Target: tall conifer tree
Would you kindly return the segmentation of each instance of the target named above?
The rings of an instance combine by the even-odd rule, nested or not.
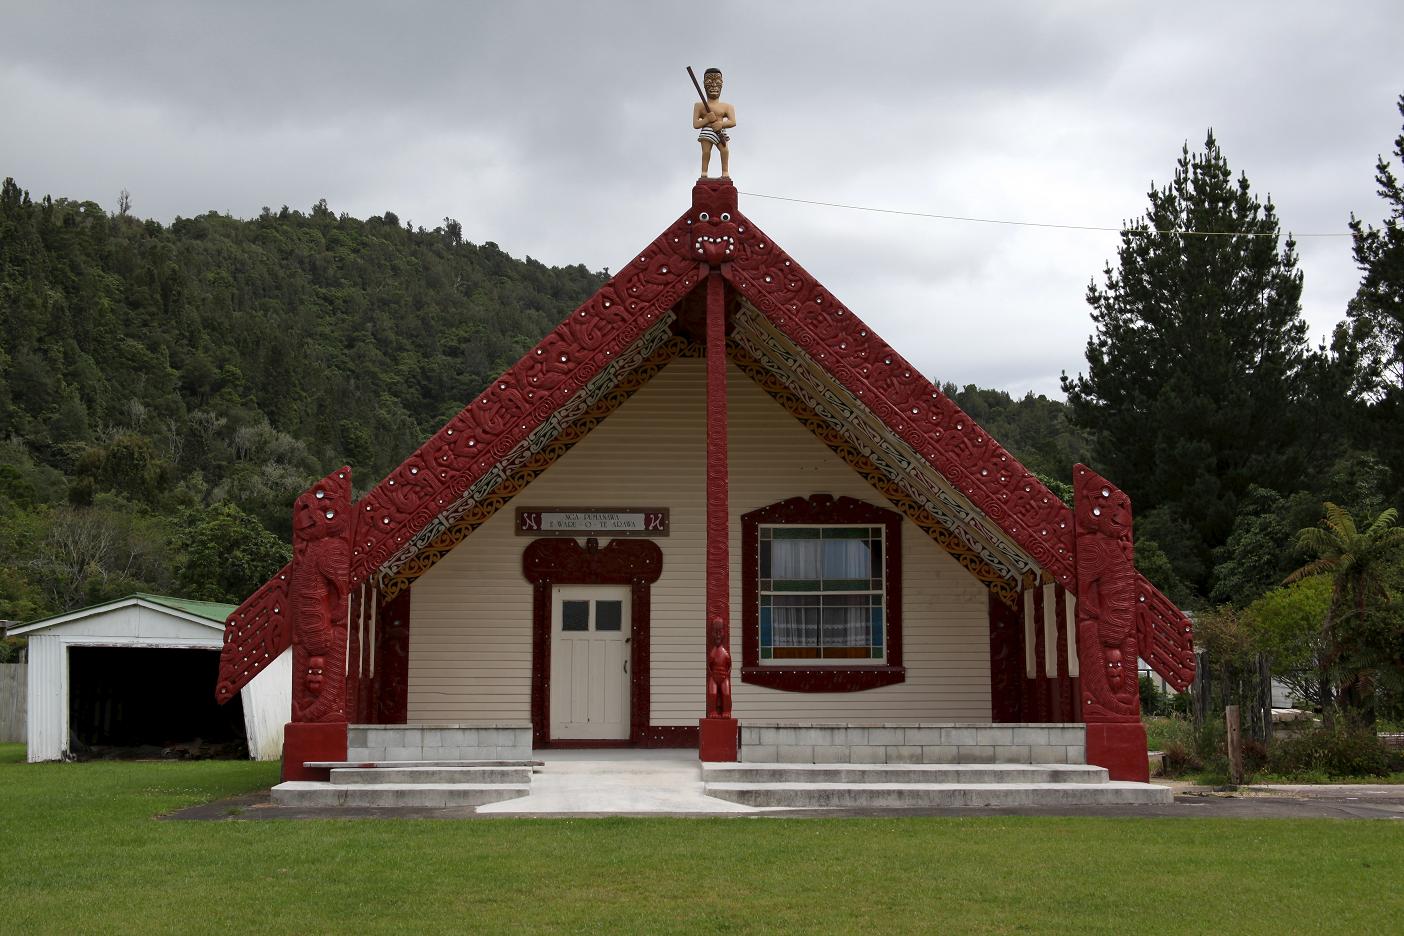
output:
[[[1092,433],[1098,466],[1131,493],[1141,516],[1156,510],[1161,531],[1172,525],[1181,544],[1172,557],[1182,575],[1203,588],[1211,550],[1226,539],[1240,498],[1251,482],[1273,488],[1295,477],[1298,460],[1295,406],[1303,394],[1306,325],[1300,314],[1301,279],[1293,239],[1280,237],[1274,205],[1253,195],[1246,174],[1235,180],[1211,130],[1200,154],[1183,147],[1171,184],[1149,191],[1150,211],[1123,230],[1116,269],[1106,266],[1104,284],[1090,283],[1087,296],[1096,330],[1086,346],[1087,374],[1062,378],[1075,422]]]

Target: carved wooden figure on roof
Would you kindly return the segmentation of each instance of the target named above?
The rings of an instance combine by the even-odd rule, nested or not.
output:
[[[701,177],[707,178],[713,147],[717,148],[720,154],[721,178],[729,178],[729,136],[725,131],[737,126],[734,106],[720,100],[724,77],[718,68],[708,68],[704,73],[702,84],[705,90],[701,100],[693,105],[693,128],[699,130],[698,140],[701,146]]]

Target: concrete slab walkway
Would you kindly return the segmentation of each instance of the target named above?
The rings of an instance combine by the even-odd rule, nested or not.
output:
[[[477,813],[520,816],[561,814],[726,814],[777,811],[725,801],[705,795],[696,753],[689,750],[608,749],[544,750],[532,753],[543,764],[533,773],[530,796],[480,806]]]

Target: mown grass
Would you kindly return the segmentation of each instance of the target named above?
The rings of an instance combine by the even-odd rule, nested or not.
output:
[[[1381,932],[1404,920],[1404,835],[1396,822],[1337,821],[1011,818],[998,817],[806,820],[744,819],[384,821],[380,820],[175,822],[152,818],[159,813],[270,784],[276,765],[231,762],[26,764],[14,746],[0,746],[0,885],[8,898],[0,932],[323,933],[558,931],[747,933],[752,932],[1113,932],[1202,933]]]

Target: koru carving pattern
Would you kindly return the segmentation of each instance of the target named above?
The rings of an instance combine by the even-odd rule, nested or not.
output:
[[[228,701],[291,645],[290,619],[284,610],[287,606],[289,574],[292,566],[288,564],[242,603],[226,621],[215,697],[221,704]]]
[[[768,368],[815,412],[846,437],[913,498],[1003,575],[1014,580],[1024,575],[1040,575],[1039,567],[1005,536],[919,455],[898,439],[857,400],[826,378],[813,361],[790,345],[788,339],[773,329],[753,307],[743,303],[736,316],[735,339],[759,362]]]
[[[522,462],[531,456],[521,450],[531,436],[653,327],[697,284],[697,263],[687,242],[687,217],[680,218],[500,378],[496,380],[357,504],[352,583],[364,581],[451,507],[476,483],[518,452]]]
[[[1008,578],[973,550],[916,500],[908,495],[904,488],[853,444],[847,436],[820,417],[774,373],[759,363],[735,340],[729,342],[728,351],[732,362],[770,396],[957,562],[980,581],[1002,602],[1013,609],[1018,606],[1019,580]]]
[[[461,516],[397,569],[394,577],[385,584],[384,593],[387,598],[395,597],[431,568],[469,534],[489,519],[532,481],[588,434],[669,363],[679,356],[698,356],[701,352],[700,346],[690,343],[684,338],[674,335],[656,348],[649,358],[627,372],[582,415],[566,424],[550,442],[504,480],[492,492],[478,500]]]
[[[1076,540],[1078,653],[1085,722],[1130,721],[1139,719],[1139,692],[1137,668],[1137,574],[1134,565],[1130,498],[1108,481],[1082,464],[1074,468],[1074,507],[1076,522]]]
[[[1141,574],[1137,573],[1136,580],[1137,602],[1137,643],[1140,656],[1177,691],[1186,691],[1194,680],[1197,663],[1193,647],[1193,627],[1189,618]]]

